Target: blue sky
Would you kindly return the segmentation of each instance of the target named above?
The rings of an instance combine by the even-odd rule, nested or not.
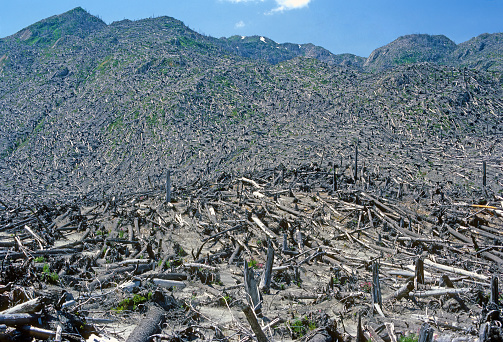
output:
[[[127,18],[132,20],[165,15],[181,20],[195,31],[216,37],[236,35],[261,35],[272,39],[279,43],[311,43],[322,46],[334,53],[353,53],[366,58],[374,49],[389,43],[401,35],[416,33],[444,34],[458,44],[480,34],[503,32],[503,0],[329,0],[125,0],[0,0],[0,37],[8,36],[35,22],[52,15],[59,14],[78,6],[99,17],[107,23]]]

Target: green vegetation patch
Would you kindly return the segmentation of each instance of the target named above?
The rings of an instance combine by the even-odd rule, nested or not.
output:
[[[304,318],[296,318],[287,322],[287,325],[291,331],[292,335],[293,338],[296,339],[300,338],[306,335],[308,332],[313,330],[317,328],[316,322],[306,317],[302,317]]]
[[[150,291],[147,296],[148,297],[145,297],[139,294],[135,294],[133,297],[127,298],[119,302],[118,306],[111,309],[117,313],[121,313],[125,311],[133,311],[137,309],[139,305],[151,300],[152,298],[152,294]]]
[[[59,281],[59,277],[57,273],[55,272],[51,272],[50,267],[48,264],[44,264],[42,273],[41,278],[42,281],[53,284],[57,283]]]

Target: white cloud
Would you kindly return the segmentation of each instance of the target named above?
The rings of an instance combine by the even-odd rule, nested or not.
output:
[[[235,28],[241,28],[245,27],[245,25],[244,21],[240,20],[242,21],[240,21],[235,24]]]
[[[275,12],[282,12],[286,10],[299,9],[305,7],[309,6],[307,5],[313,0],[275,0],[278,6],[270,11],[269,13],[271,14]]]

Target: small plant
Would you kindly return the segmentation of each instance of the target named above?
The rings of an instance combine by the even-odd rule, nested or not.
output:
[[[248,267],[251,268],[258,269],[258,264],[257,260],[253,259],[251,259],[248,263]]]
[[[138,305],[146,302],[152,298],[152,294],[153,293],[149,292],[148,297],[148,299],[141,295],[137,294],[136,294],[131,298],[127,298],[119,302],[118,306],[111,309],[117,313],[120,313],[126,310],[136,310],[138,307]]]
[[[34,260],[35,263],[42,263],[46,261],[45,257],[43,256],[39,256],[41,257],[36,257]]]
[[[59,279],[59,275],[55,272],[51,272],[48,264],[44,264],[42,272],[42,280],[47,282],[50,283],[57,283]]]
[[[308,332],[313,330],[317,328],[315,321],[311,320],[306,317],[302,318],[298,318],[292,321],[288,321],[287,323],[292,332],[292,337],[297,339],[298,338],[302,337],[308,333]]]
[[[400,342],[417,342],[418,340],[418,335],[414,334],[408,334],[410,335],[402,336],[397,340]]]
[[[225,306],[229,305],[233,298],[229,295],[224,295],[224,296],[219,298],[219,304],[223,306]]]
[[[291,329],[293,333],[300,337],[302,337],[303,336],[305,331],[304,326],[301,319],[297,319],[292,322],[289,322],[290,329]]]
[[[372,288],[372,283],[368,281],[364,282],[363,281],[360,285],[362,291],[368,293],[370,293]]]

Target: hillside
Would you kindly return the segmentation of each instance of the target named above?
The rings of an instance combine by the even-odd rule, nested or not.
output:
[[[503,33],[495,33],[493,34],[482,34],[458,45],[451,55],[454,64],[464,67],[486,70],[503,71]]]
[[[343,158],[342,164],[350,166],[351,145],[357,137],[367,148],[363,158],[367,166],[376,163],[393,177],[397,176],[394,159],[406,154],[411,168],[416,168],[423,152],[416,147],[440,144],[449,150],[460,144],[469,143],[473,162],[483,145],[491,144],[493,152],[501,148],[498,138],[501,133],[502,81],[498,74],[427,64],[405,64],[383,72],[369,74],[337,65],[361,62],[350,54],[339,60],[327,51],[310,45],[293,48],[291,44],[279,45],[265,38],[255,37],[220,40],[200,35],[173,18],[165,17],[135,21],[126,20],[106,25],[80,8],[35,24],[15,35],[1,40],[0,127],[2,195],[11,198],[41,194],[56,198],[63,196],[101,196],[161,187],[166,168],[175,168],[179,185],[218,177],[223,172],[242,174],[280,165],[290,168],[319,160],[321,154],[326,162]],[[428,46],[428,52],[417,58],[445,62],[448,54],[457,48],[445,37],[411,36],[397,41],[370,57],[365,66],[386,67],[393,54]],[[425,172],[435,179],[452,176],[452,168],[431,166]],[[272,64],[264,60],[271,48],[279,51]],[[240,54],[229,53],[229,49],[241,50]],[[432,46],[443,49],[440,55]],[[299,53],[312,57],[294,57]]]
[[[383,47],[377,49],[373,51],[364,64],[364,68],[371,70],[382,70],[404,64],[410,64],[420,62],[424,62],[441,63],[446,61],[447,57],[456,49],[456,44],[444,36],[432,36],[424,34],[416,34],[400,37],[391,43]]]

